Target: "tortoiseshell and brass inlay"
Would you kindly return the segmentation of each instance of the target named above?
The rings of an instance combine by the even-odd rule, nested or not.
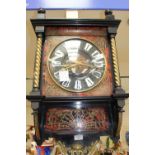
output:
[[[46,29],[46,36],[44,45],[43,56],[43,64],[42,77],[43,75],[42,82],[42,95],[49,97],[63,97],[92,96],[111,96],[113,91],[112,79],[112,75],[110,57],[109,53],[110,51],[109,46],[110,48],[110,46],[107,40],[107,32],[105,28],[99,27],[51,27]],[[49,72],[47,63],[49,55],[59,44],[70,39],[82,39],[87,41],[91,43],[99,49],[104,54],[106,62],[106,66],[104,76],[98,85],[97,85],[93,88],[84,92],[71,92],[64,89],[57,85],[51,77]]]
[[[109,122],[109,117],[106,108],[101,108],[91,108],[81,109],[63,108],[53,108],[48,110],[46,114],[46,119],[45,128],[48,132],[49,131],[60,133],[66,133],[73,134],[74,132],[83,131],[94,132],[107,131],[109,128],[110,123]]]

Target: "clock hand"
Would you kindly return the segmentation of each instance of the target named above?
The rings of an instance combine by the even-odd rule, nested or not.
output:
[[[77,64],[69,64],[65,65],[61,65],[61,66],[65,67],[61,69],[63,70],[64,69],[67,69],[77,66]]]
[[[62,67],[69,67],[73,65],[76,65],[74,64],[65,64],[63,65],[59,65]]]
[[[74,67],[78,65],[86,66],[92,68],[96,68],[96,66],[91,65],[83,63],[79,61],[75,61],[74,63],[70,64],[60,65],[64,67],[64,69],[68,69]]]
[[[78,65],[86,66],[92,68],[93,68],[95,67],[88,64],[80,63],[74,63],[76,64],[68,65],[69,64],[65,65],[60,65],[62,66],[66,69],[74,67]]]
[[[77,66],[77,64],[73,64],[71,65],[67,65],[69,66],[64,69],[67,69]]]
[[[97,66],[90,65],[85,63],[79,62],[81,61],[77,61],[74,63],[85,66],[92,68],[95,68]]]

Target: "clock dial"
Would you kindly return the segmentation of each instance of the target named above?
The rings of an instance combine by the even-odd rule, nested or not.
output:
[[[104,75],[106,62],[105,61],[105,57],[104,55],[96,46],[89,42],[85,40],[79,39],[70,39],[61,43],[52,51],[51,52],[48,59],[48,66],[49,72],[52,78],[60,87],[69,91],[76,92],[81,92],[89,90],[96,86],[102,79],[103,75]]]

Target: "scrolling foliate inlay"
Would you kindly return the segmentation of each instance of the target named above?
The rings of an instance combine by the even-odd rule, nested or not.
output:
[[[51,108],[53,109],[49,109],[46,114],[46,120],[45,129],[48,131],[56,132],[60,132],[65,133],[67,130],[67,133],[71,133],[75,131],[86,131],[90,132],[93,131],[97,132],[102,131],[107,131],[109,128],[110,123],[106,108],[94,108],[80,109],[76,109],[58,108]]]

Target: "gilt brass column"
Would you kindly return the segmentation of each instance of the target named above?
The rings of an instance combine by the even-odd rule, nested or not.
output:
[[[41,59],[42,46],[43,38],[42,33],[38,33],[37,36],[37,45],[35,59],[34,73],[33,86],[34,91],[35,90],[39,90],[40,86],[40,73]]]

